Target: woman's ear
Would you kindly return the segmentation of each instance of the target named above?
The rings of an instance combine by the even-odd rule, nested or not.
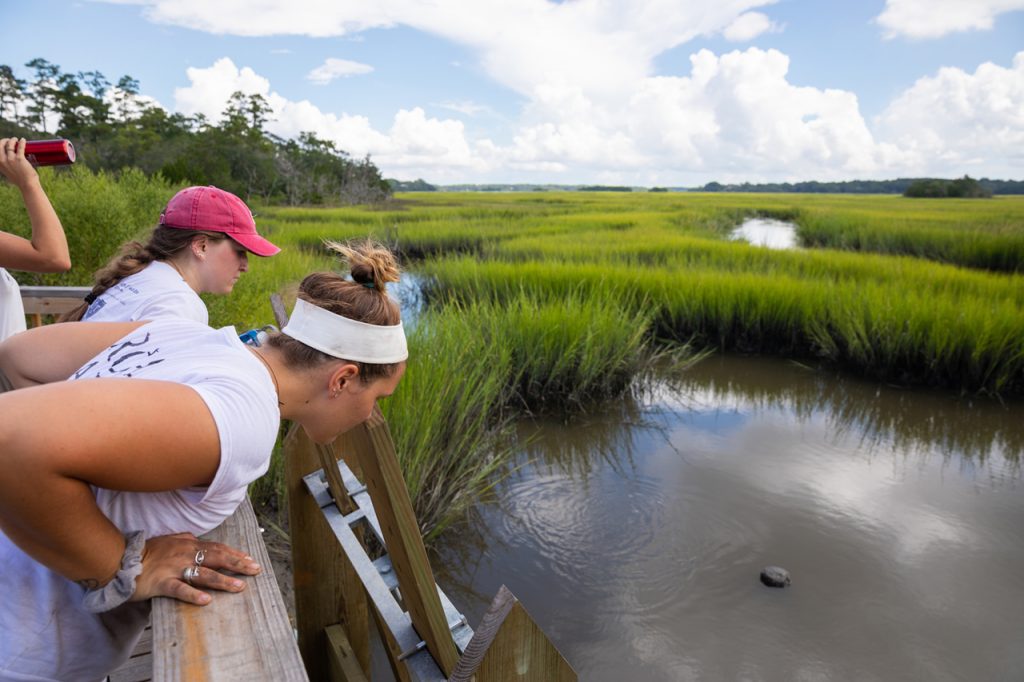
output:
[[[208,237],[205,235],[199,235],[191,241],[191,248],[194,255],[201,260],[205,259],[206,251],[209,241]]]
[[[356,380],[359,374],[359,368],[355,364],[349,363],[342,363],[335,368],[331,373],[328,385],[328,390],[331,398],[336,398],[349,384],[349,383]]]

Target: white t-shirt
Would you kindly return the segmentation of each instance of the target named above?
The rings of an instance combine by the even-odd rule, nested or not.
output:
[[[219,525],[244,498],[248,484],[266,472],[280,423],[276,391],[268,371],[239,339],[232,328],[212,329],[188,320],[166,318],[144,325],[105,350],[83,366],[69,380],[98,377],[131,377],[172,381],[190,386],[201,396],[214,418],[220,439],[221,460],[211,485],[156,493],[142,493],[94,489],[99,508],[123,531],[145,530],[148,536],[189,531],[199,535]],[[88,681],[101,679],[127,660],[148,619],[149,603],[129,603],[104,614],[92,614],[81,609],[84,589],[31,559],[0,532],[0,647],[0,680]],[[112,413],[110,419],[124,418]]]
[[[5,269],[0,268],[0,341],[26,329],[25,315],[19,285]]]
[[[153,261],[139,272],[124,278],[93,301],[83,316],[81,320],[100,322],[152,320],[168,317],[176,317],[194,320],[204,325],[208,324],[208,312],[204,303],[198,295],[172,266],[162,261]]]

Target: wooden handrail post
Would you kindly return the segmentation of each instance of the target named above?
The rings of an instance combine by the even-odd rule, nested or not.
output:
[[[450,682],[502,682],[515,680],[519,682],[576,682],[578,676],[506,586],[502,585],[484,616],[466,650],[450,677]]]
[[[398,581],[403,602],[417,632],[423,640],[438,666],[446,676],[450,675],[458,659],[458,653],[442,607],[433,575],[387,424],[379,410],[375,408],[370,418],[347,434],[351,444],[358,438],[364,444],[356,448],[357,456]]]
[[[285,473],[289,513],[298,642],[310,679],[315,680],[328,680],[327,640],[326,627],[341,623],[345,628],[359,664],[369,674],[368,618],[365,595],[362,585],[342,551],[316,500],[308,493],[303,482],[303,476],[320,468],[320,453],[299,424],[293,424],[284,441]]]

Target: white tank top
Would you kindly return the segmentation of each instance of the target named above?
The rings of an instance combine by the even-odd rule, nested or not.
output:
[[[19,286],[15,279],[4,269],[0,267],[0,341],[26,329],[25,315]]]

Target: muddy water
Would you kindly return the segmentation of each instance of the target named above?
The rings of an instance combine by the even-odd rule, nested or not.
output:
[[[535,439],[519,453],[519,467],[463,527],[442,540],[437,565],[462,568],[437,577],[459,608],[476,624],[500,584],[509,586],[585,680],[880,680],[1024,680],[1024,489],[1019,461],[1024,449],[1024,405],[961,401],[946,394],[900,390],[810,370],[776,359],[712,358],[689,372],[678,385],[661,384],[642,397],[571,422],[523,423],[521,434]],[[758,580],[760,568],[773,563],[789,569],[794,583],[786,589],[765,588]]]

